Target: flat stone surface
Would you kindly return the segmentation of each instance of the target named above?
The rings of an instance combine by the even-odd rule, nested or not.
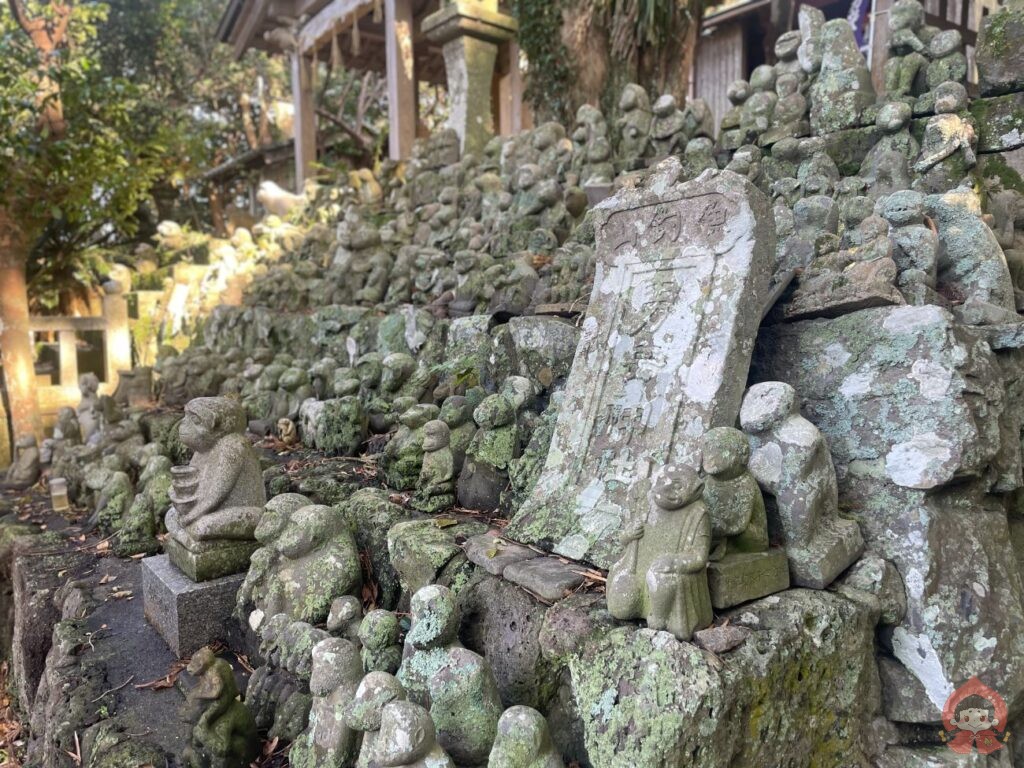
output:
[[[790,586],[788,562],[783,549],[772,549],[761,553],[736,553],[728,555],[720,561],[708,564],[708,580],[712,604],[715,609],[721,610],[776,593],[786,589]]]
[[[489,534],[471,537],[466,543],[464,549],[469,560],[494,576],[501,576],[508,565],[539,557],[539,553],[532,549],[500,538]]]
[[[774,221],[766,197],[743,178],[730,172],[709,171],[696,180],[678,185],[682,167],[674,157],[658,165],[639,188],[624,189],[595,209],[598,254],[593,292],[547,461],[535,488],[507,530],[516,540],[548,546],[560,555],[609,567],[622,549],[617,534],[653,471],[666,463],[699,465],[699,437],[710,428],[735,423],[774,262]]]
[[[156,629],[179,658],[184,658],[213,641],[228,639],[234,632],[232,616],[237,592],[244,579],[245,574],[237,574],[199,583],[191,581],[172,564],[166,554],[142,560],[142,573],[145,617]]]
[[[169,557],[183,574],[195,582],[208,581],[236,574],[243,578],[248,569],[251,556],[259,547],[258,542],[231,541],[205,545],[202,551],[195,552],[187,549],[172,538],[168,538],[164,545]]]
[[[507,565],[503,573],[504,578],[523,587],[549,602],[556,602],[566,597],[584,582],[584,578],[577,567],[563,563],[556,558],[546,557],[539,557]]]

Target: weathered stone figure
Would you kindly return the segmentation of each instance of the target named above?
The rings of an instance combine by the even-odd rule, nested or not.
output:
[[[398,676],[411,701],[428,708],[436,726],[438,743],[460,764],[477,765],[485,763],[495,738],[502,707],[493,673],[483,658],[462,646],[458,638],[460,615],[451,591],[439,585],[429,585],[416,592],[411,601],[412,625],[405,641],[404,657]],[[377,744],[387,743],[383,728]]]
[[[226,661],[216,658],[210,648],[203,648],[193,655],[187,669],[190,674],[199,678],[198,684],[188,692],[186,703],[190,720],[195,722],[191,732],[191,741],[183,756],[187,768],[246,768],[259,754],[259,741],[255,721],[245,705],[237,700],[239,695],[232,669]]]
[[[450,431],[447,424],[439,419],[425,423],[423,430],[423,460],[416,492],[412,501],[412,506],[419,511],[431,514],[439,512],[454,505],[455,501],[455,475],[454,460],[450,444]]]
[[[79,376],[79,387],[81,394],[81,400],[76,410],[80,427],[82,440],[87,442],[100,427],[99,400],[98,395],[99,381],[97,376],[91,372]]]
[[[653,117],[650,138],[656,157],[662,158],[681,152],[688,138],[685,133],[685,119],[682,111],[678,109],[675,97],[670,94],[664,94],[657,99],[653,106]]]
[[[615,617],[624,620],[644,618],[650,628],[669,631],[680,640],[688,640],[694,631],[710,624],[713,619],[706,572],[711,544],[711,525],[705,504],[701,499],[702,484],[696,471],[684,466],[668,466],[656,482],[645,518],[629,523],[621,535],[625,550],[609,572],[607,587],[609,612]]]
[[[624,170],[635,170],[643,167],[648,153],[652,116],[649,97],[646,91],[641,85],[631,83],[624,86],[618,105],[621,115],[616,122],[619,141],[617,151],[619,166]]]
[[[564,764],[552,742],[547,721],[541,713],[532,708],[520,705],[511,707],[504,712],[498,723],[498,734],[487,764],[488,768],[564,768]]]
[[[406,694],[398,680],[393,675],[383,672],[375,671],[367,674],[359,684],[353,698],[345,708],[342,714],[345,723],[350,729],[363,733],[356,768],[373,768],[374,764],[376,743],[381,727],[383,710],[389,703],[405,699]]]
[[[173,563],[194,581],[204,581],[240,571],[247,567],[250,554],[256,549],[255,533],[266,499],[259,462],[244,433],[246,422],[244,413],[238,402],[225,398],[197,398],[188,404],[179,427],[181,443],[195,452],[189,466],[172,468],[174,482],[170,495],[174,506],[167,514],[166,523],[170,538],[166,546]]]
[[[919,193],[909,190],[902,190],[894,193],[884,200],[881,206],[881,214],[890,225],[889,236],[893,243],[892,257],[898,269],[898,287],[907,303],[921,305],[933,303],[937,277],[938,237],[925,221],[925,197]]]
[[[381,728],[376,740],[370,765],[378,765],[382,768],[455,768],[455,764],[440,744],[431,715],[423,707],[407,701],[394,701],[385,706],[381,716]]]
[[[797,586],[823,589],[858,558],[863,548],[863,540],[856,522],[838,518],[838,492],[835,472],[827,443],[817,428],[800,414],[796,392],[790,385],[779,382],[767,382],[754,385],[748,391],[741,406],[740,422],[743,429],[750,437],[753,448],[749,465],[761,488],[773,497],[777,521],[790,563],[791,578]]]
[[[928,193],[942,193],[957,187],[977,162],[975,151],[977,144],[977,137],[974,125],[959,114],[967,105],[967,91],[961,83],[945,82],[935,89],[935,115],[929,119],[925,129],[920,155],[913,168],[921,177],[914,182],[914,189]]]
[[[5,472],[4,479],[0,487],[11,490],[24,490],[32,486],[39,480],[40,472],[40,452],[34,435],[28,434],[19,437],[15,443],[15,459]]]
[[[353,697],[363,675],[357,647],[347,640],[339,638],[330,638],[319,642],[312,650],[312,672],[309,685],[313,701],[307,728],[294,743],[289,753],[289,763],[296,768],[346,768],[352,765],[359,753],[360,734],[345,723],[342,713]]]
[[[712,555],[713,559],[719,559],[732,552],[762,552],[768,548],[767,520],[763,497],[755,479],[747,469],[751,452],[749,438],[743,433],[731,427],[720,427],[708,431],[701,439],[703,469],[706,474],[703,497],[711,520],[716,545]]]
[[[402,662],[402,647],[399,643],[400,627],[397,615],[389,611],[377,609],[369,612],[362,620],[358,629],[358,638],[362,646],[361,655],[364,672],[384,672],[395,675]]]
[[[876,125],[883,133],[882,137],[870,148],[861,165],[859,175],[868,183],[868,192],[872,197],[879,198],[910,187],[912,180],[909,166],[916,158],[920,149],[918,143],[910,133],[908,125],[912,114],[910,106],[902,102],[890,102],[881,107],[876,118]]]

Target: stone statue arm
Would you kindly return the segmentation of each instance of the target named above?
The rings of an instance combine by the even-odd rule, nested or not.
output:
[[[893,33],[890,42],[890,47],[894,48],[901,47],[906,47],[916,52],[922,52],[925,48],[924,44],[913,30],[907,29],[902,29]]]
[[[182,516],[181,523],[186,526],[223,507],[235,486],[242,469],[249,457],[245,454],[245,447],[236,440],[220,442],[208,458],[209,462],[219,465],[219,471],[207,473],[207,481],[200,489],[193,507],[186,516]]]
[[[926,130],[925,146],[939,144],[933,151],[922,155],[914,165],[914,170],[919,173],[923,173],[929,170],[939,163],[951,156],[964,144],[963,140],[956,137],[946,136],[940,125],[930,125]]]

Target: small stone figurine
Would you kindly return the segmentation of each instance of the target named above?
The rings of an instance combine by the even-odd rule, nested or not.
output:
[[[423,707],[407,701],[394,701],[385,706],[382,713],[380,731],[375,743],[371,765],[378,765],[382,768],[455,768],[455,764],[438,742],[438,736],[431,716]]]
[[[552,742],[547,721],[541,713],[527,706],[513,706],[504,712],[498,723],[498,735],[489,757],[488,768],[564,768],[564,764]]]
[[[256,725],[250,712],[238,698],[239,694],[232,669],[226,661],[217,658],[209,648],[203,648],[193,655],[186,669],[190,674],[199,678],[198,684],[190,690],[186,698],[186,707],[189,711],[189,720],[196,720],[191,732],[191,742],[184,752],[184,764],[189,768],[245,768],[258,756],[259,742]]]
[[[447,424],[440,420],[432,420],[423,426],[423,460],[416,492],[412,500],[412,506],[419,511],[429,514],[433,514],[452,507],[455,502],[455,477],[454,460],[450,445],[450,431]]]
[[[967,107],[967,92],[962,84],[955,82],[941,83],[934,91],[935,99],[935,114],[927,121],[921,148],[921,153],[913,168],[921,176],[914,182],[914,189],[928,193],[942,193],[956,188],[978,161],[975,152],[977,144],[977,135],[973,124],[958,114]]]
[[[767,517],[763,498],[756,480],[747,469],[751,451],[749,439],[742,431],[729,427],[721,427],[707,431],[701,439],[703,467],[706,474],[703,498],[711,518],[716,545],[711,557],[716,560],[733,552],[760,552],[768,550]]]
[[[341,768],[352,765],[358,754],[359,733],[347,725],[341,716],[344,709],[352,699],[362,677],[362,670],[357,647],[347,640],[340,638],[329,638],[318,643],[312,650],[312,672],[309,685],[313,701],[307,728],[294,743],[289,753],[289,764],[295,768]]]
[[[355,768],[372,768],[377,738],[381,729],[383,709],[392,702],[404,700],[406,695],[401,685],[395,677],[385,672],[370,672],[361,680],[353,698],[345,708],[342,716],[348,727],[363,734],[361,746]]]
[[[15,446],[16,452],[15,459],[7,470],[0,488],[20,491],[29,488],[38,481],[40,474],[40,452],[38,448],[36,439],[32,434],[20,436],[16,441]]]
[[[646,518],[628,526],[622,536],[625,547],[623,555],[610,569],[607,585],[609,611],[614,617],[625,620],[644,618],[652,629],[667,630],[680,640],[688,640],[695,630],[708,626],[713,618],[706,571],[711,543],[711,522],[701,496],[702,484],[696,471],[684,466],[668,466],[656,481]]]
[[[404,658],[398,676],[411,701],[427,707],[436,725],[440,744],[459,764],[478,765],[486,762],[495,738],[502,707],[493,673],[484,658],[462,646],[458,638],[460,616],[452,591],[440,585],[429,585],[417,591],[411,599],[412,626],[405,640]],[[383,725],[377,745],[388,743],[386,710]],[[383,765],[406,765],[397,761]]]

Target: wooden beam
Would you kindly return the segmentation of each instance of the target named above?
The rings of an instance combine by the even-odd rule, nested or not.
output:
[[[249,13],[242,11],[240,28],[238,29],[233,41],[233,52],[236,59],[240,59],[245,52],[251,45],[253,38],[262,25],[266,17],[270,0],[255,0]]]
[[[296,192],[302,193],[305,180],[310,176],[313,164],[316,160],[316,120],[312,82],[312,74],[309,70],[311,64],[303,55],[293,54],[291,58],[291,73],[294,114],[295,173]]]
[[[373,10],[375,0],[333,0],[310,20],[306,24],[299,33],[299,51],[304,55],[309,55],[321,48],[336,35],[348,28],[360,18]]]
[[[418,116],[414,50],[413,46],[414,28],[414,12],[412,0],[384,0],[385,16],[386,69],[388,90],[389,154],[394,161],[411,157]]]

